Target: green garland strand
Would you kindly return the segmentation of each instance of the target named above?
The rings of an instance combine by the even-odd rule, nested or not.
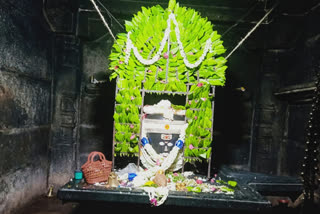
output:
[[[184,153],[184,157],[187,162],[201,161],[201,159],[208,160],[210,156],[211,152],[211,147],[212,135],[211,131],[212,123],[212,98],[209,93],[210,93],[210,84],[201,84],[192,85],[190,89],[190,93],[188,97],[188,102],[186,105],[187,109],[186,114],[188,124],[188,128],[186,130],[185,146]]]
[[[115,127],[115,134],[114,139],[116,143],[114,150],[116,155],[125,156],[137,156],[139,151],[138,143],[139,139],[140,131],[140,118],[139,116],[140,112],[140,108],[142,104],[142,99],[140,91],[141,87],[141,83],[135,80],[119,79],[117,83],[118,90],[119,90],[116,96],[116,101],[114,117]]]

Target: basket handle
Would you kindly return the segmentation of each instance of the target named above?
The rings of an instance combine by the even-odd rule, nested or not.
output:
[[[96,155],[96,151],[94,151],[92,152],[88,155],[87,162],[88,163],[89,163],[93,155],[94,157]]]
[[[100,152],[97,152],[97,153],[99,156],[100,160],[103,160],[101,161],[106,160],[104,154]]]
[[[99,152],[100,159],[102,160],[106,160],[105,155],[103,153]],[[100,157],[100,155],[101,155],[101,156]]]
[[[95,151],[91,153],[90,154],[88,157],[88,162],[94,162],[94,157],[97,155],[99,155],[100,160],[105,160],[105,158],[104,154],[100,152]]]

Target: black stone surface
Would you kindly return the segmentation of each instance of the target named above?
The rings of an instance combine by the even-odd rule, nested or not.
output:
[[[169,195],[166,201],[162,206],[167,207],[213,208],[222,211],[244,211],[257,212],[264,211],[269,212],[271,207],[271,202],[266,199],[265,196],[271,196],[290,197],[293,201],[301,194],[303,189],[301,181],[297,178],[288,176],[278,176],[233,169],[223,165],[219,170],[217,178],[225,181],[234,180],[238,183],[237,188],[234,195],[207,193],[196,193],[188,192],[170,191]],[[82,183],[78,183],[74,181],[70,181],[59,189],[57,197],[64,202],[75,201],[83,203],[94,202],[103,202],[113,204],[121,204],[127,206],[150,206],[149,201],[148,194],[142,190],[123,188],[112,188],[99,187]]]
[[[237,180],[240,184],[247,185],[253,188],[261,194],[267,196],[265,195],[272,196],[287,196],[295,198],[302,193],[303,187],[300,179],[295,177],[287,176],[282,176],[270,175],[262,173],[258,173],[232,169],[228,167],[222,166],[219,172],[219,176],[224,180]]]
[[[271,206],[270,202],[263,197],[258,192],[248,185],[239,183],[233,195],[212,193],[200,193],[176,191],[170,191],[167,199],[162,206],[187,207],[193,208],[197,207],[202,208],[212,208],[222,210],[254,211],[258,211],[267,209]],[[150,207],[149,198],[148,194],[142,190],[125,188],[111,188],[99,187],[92,185],[88,185],[84,183],[78,183],[72,180],[58,190],[57,197],[64,202],[80,202],[84,203],[93,202],[121,203],[125,206],[132,206],[141,205],[146,207]]]

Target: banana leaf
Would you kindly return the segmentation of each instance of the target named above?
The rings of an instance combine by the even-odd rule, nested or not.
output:
[[[203,126],[201,127],[206,128],[211,128],[212,127],[212,123],[210,119],[208,117],[204,117],[203,120]]]
[[[120,122],[119,115],[120,114],[115,113],[113,116],[115,122],[119,123]]]
[[[130,138],[132,134],[130,132],[126,132],[125,134],[124,132],[124,138],[126,142],[130,142]]]
[[[212,148],[209,148],[206,153],[206,159],[209,159],[210,157]]]
[[[125,139],[124,135],[120,132],[118,132],[115,134],[115,138],[116,142],[123,142]]]
[[[115,152],[120,152],[122,148],[121,144],[116,144],[115,148]]]
[[[118,113],[122,113],[124,110],[122,106],[120,105],[118,105],[114,108],[116,108],[116,112]]]
[[[127,32],[131,31],[134,27],[133,23],[129,21],[125,20],[125,27]]]
[[[211,146],[211,142],[210,138],[207,138],[202,141],[203,145],[203,147],[210,147]]]
[[[205,137],[209,135],[210,134],[210,130],[209,130],[202,128],[199,130],[199,134],[201,137]]]
[[[199,157],[206,159],[207,157],[207,151],[203,149],[199,149]]]
[[[122,143],[120,144],[121,146],[121,152],[128,152],[129,150],[129,145],[126,143]]]
[[[138,153],[139,152],[139,148],[137,144],[133,149],[133,153]]]

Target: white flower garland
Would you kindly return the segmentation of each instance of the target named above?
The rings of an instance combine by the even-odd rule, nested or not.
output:
[[[148,170],[138,172],[136,177],[134,178],[133,183],[135,187],[140,187],[144,185],[148,180],[152,180],[152,176],[153,178],[157,172],[162,171],[164,172],[171,167],[177,158],[178,153],[181,149],[177,146],[172,149],[169,154],[164,160],[162,164],[158,163],[159,159],[156,160],[156,163],[153,159],[157,157],[163,160],[164,156],[158,155],[151,145],[148,142],[142,149],[141,147],[142,156],[141,160],[144,166],[149,166]],[[156,206],[162,205],[166,200],[168,196],[169,192],[169,187],[142,187],[142,189],[148,193],[149,199],[152,204]]]
[[[144,167],[146,167],[148,169],[152,168],[156,166],[156,162],[152,160],[153,159],[149,156],[152,156],[148,154],[146,150],[147,149],[142,148],[140,149],[141,153],[140,160]]]
[[[149,169],[156,167],[157,167],[157,170],[161,170],[165,171],[170,168],[172,168],[174,172],[175,171],[181,168],[183,163],[181,150],[176,146],[174,146],[167,157],[165,158],[157,153],[150,144],[146,144],[145,146],[141,148],[141,152],[142,154],[140,158],[141,161],[144,166]]]
[[[164,36],[160,44],[159,50],[157,52],[150,60],[146,59],[142,57],[130,38],[131,32],[131,31],[128,32],[125,52],[126,54],[125,59],[125,63],[128,64],[131,52],[131,49],[133,49],[134,54],[137,59],[143,64],[145,65],[149,65],[153,64],[159,60],[162,52],[165,46],[165,45],[169,39],[171,28],[171,19],[175,25],[175,32],[180,52],[181,55],[185,64],[188,68],[193,68],[197,67],[201,64],[208,52],[212,53],[212,43],[211,38],[207,39],[203,52],[199,59],[194,63],[193,64],[189,62],[186,56],[183,45],[180,38],[180,32],[177,21],[174,14],[170,13],[168,18],[167,21],[167,27],[165,31]]]
[[[165,157],[157,153],[149,143],[140,149],[141,153],[140,160],[143,165],[148,169],[153,168],[157,166],[161,166],[162,170],[166,170],[169,169],[174,171],[178,170],[182,167],[183,163],[182,150],[180,153],[178,147],[174,146],[167,157]],[[144,106],[143,109],[144,113],[151,114],[156,114],[160,113],[164,115],[164,117],[169,118],[173,121],[173,114],[174,112],[171,106],[171,102],[168,100],[162,100],[158,103],[150,106]],[[188,123],[184,123],[186,124],[181,125],[179,129],[180,129],[179,138],[180,140],[184,141],[185,137],[185,131],[188,127]],[[154,128],[159,128],[157,124],[148,124],[148,128],[155,126]],[[142,132],[142,138],[147,137],[146,133]],[[180,115],[185,115],[185,110],[184,113]]]
[[[163,204],[166,200],[168,196],[169,192],[169,189],[166,187],[156,187],[158,188],[152,187],[143,187],[143,189],[147,192],[151,203],[153,202],[154,203],[155,206],[159,206]],[[155,204],[153,201],[153,199],[156,199],[156,200]],[[158,198],[162,198],[159,200],[157,200]]]
[[[173,120],[174,114],[174,110],[171,106],[171,102],[168,100],[161,100],[160,102],[156,104],[151,106],[147,105],[143,107],[143,111],[147,114],[162,114],[164,118],[171,120]]]
[[[144,167],[148,169],[145,171],[139,171],[133,181],[132,180],[134,187],[140,187],[149,194],[150,203],[156,206],[159,206],[164,203],[168,196],[169,192],[169,187],[144,187],[145,183],[153,179],[157,172],[162,171],[164,174],[166,170],[175,171],[181,168],[183,164],[183,149],[177,145],[175,145],[166,157],[156,152],[150,143],[146,143],[140,150],[140,160]],[[167,100],[161,100],[159,103],[151,106],[145,106],[143,109],[145,113],[152,114],[162,113],[173,120],[173,112],[171,106],[171,102]],[[181,126],[180,131],[178,142],[180,140],[184,141],[185,135],[185,131],[188,125],[187,123]],[[146,137],[144,133],[142,138]],[[148,124],[149,127],[152,124]]]

